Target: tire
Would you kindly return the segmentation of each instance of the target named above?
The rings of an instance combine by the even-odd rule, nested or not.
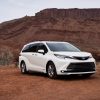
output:
[[[26,66],[25,62],[22,62],[20,67],[22,75],[23,74],[27,74]]]
[[[47,74],[49,78],[53,79],[57,78],[57,74],[55,66],[51,61],[47,66]]]

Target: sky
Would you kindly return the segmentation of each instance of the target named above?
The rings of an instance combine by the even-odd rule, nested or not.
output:
[[[6,21],[14,19],[23,17],[27,15],[30,16],[34,16],[36,12],[38,12],[43,9],[50,8],[66,8],[64,9],[69,8],[100,8],[100,0],[0,0],[0,23]]]

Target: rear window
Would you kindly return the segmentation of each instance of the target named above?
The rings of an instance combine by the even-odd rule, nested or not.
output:
[[[28,52],[29,50],[29,45],[27,45],[27,47],[26,45],[22,51],[23,52]]]
[[[39,44],[40,43],[34,43],[36,44],[31,44],[26,46],[22,51],[23,52],[37,52],[37,48]]]

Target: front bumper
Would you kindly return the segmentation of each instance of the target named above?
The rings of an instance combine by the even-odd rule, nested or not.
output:
[[[95,71],[83,72],[73,72],[61,71],[62,72],[57,75],[76,75],[89,74],[95,74],[97,72]]]
[[[95,62],[80,62],[82,63],[78,62],[77,63],[73,62],[75,63],[71,62],[68,66],[65,66],[56,73],[59,75],[65,75],[78,74],[90,74],[88,73],[92,74],[96,73],[96,71]]]

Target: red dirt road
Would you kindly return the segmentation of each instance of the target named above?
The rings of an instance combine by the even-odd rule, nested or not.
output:
[[[46,75],[42,74],[37,74],[39,73],[34,74],[22,75],[19,70],[18,68],[12,67],[1,67],[0,70],[0,100],[100,100],[100,64],[98,64],[97,69],[97,73],[91,77],[86,79],[84,79],[77,77],[59,77],[59,78],[55,80],[49,79]]]

